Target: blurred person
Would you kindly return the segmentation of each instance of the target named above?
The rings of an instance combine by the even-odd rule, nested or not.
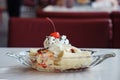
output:
[[[75,0],[66,0],[66,7],[68,8],[72,8],[75,4]]]
[[[22,1],[23,0],[6,0],[7,4],[7,9],[9,17],[20,17],[20,9]]]
[[[60,6],[61,7],[66,6],[65,1],[66,0],[56,0],[56,6]]]
[[[44,8],[49,5],[55,5],[56,1],[57,0],[38,0],[38,3],[41,9]]]
[[[50,0],[39,0],[39,4],[40,8],[44,8],[44,7],[48,6],[49,3],[47,2]]]
[[[64,8],[66,7],[65,0],[55,0],[55,5],[49,5],[44,8],[43,7],[43,11],[59,11]]]
[[[90,0],[90,5],[92,5],[92,3],[93,3],[97,0]]]
[[[91,0],[89,1],[94,2],[96,0]]]
[[[90,0],[77,0],[77,3],[80,4],[89,4],[90,2]]]
[[[40,0],[41,5],[43,5],[44,2],[44,5],[50,6],[52,6],[55,7],[53,6],[60,7],[68,7],[72,6],[72,5],[74,2],[74,0],[47,0],[49,1],[45,0]],[[53,4],[54,2],[54,6]],[[49,2],[49,5],[48,4]]]
[[[75,0],[56,0],[56,6],[65,7],[70,8],[74,6],[75,2]]]

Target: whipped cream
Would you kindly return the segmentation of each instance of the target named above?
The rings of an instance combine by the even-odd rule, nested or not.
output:
[[[49,50],[54,52],[55,54],[56,55],[57,55],[62,51],[71,53],[71,49],[74,49],[74,52],[77,53],[81,52],[80,49],[77,48],[73,46],[69,43],[69,41],[65,35],[63,35],[59,38],[56,38],[51,36],[47,36],[44,42],[44,48],[48,48]]]
[[[65,35],[63,35],[59,38],[56,38],[52,36],[47,36],[44,42],[44,48],[46,48],[50,47],[54,45],[54,46],[57,45],[61,46],[64,45],[70,45],[69,41]]]

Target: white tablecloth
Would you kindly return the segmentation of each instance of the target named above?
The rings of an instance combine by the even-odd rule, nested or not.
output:
[[[62,7],[56,6],[52,6],[50,5],[46,7],[43,9],[43,11],[48,12],[102,12],[100,11],[106,12],[110,12],[114,11],[119,10],[119,7],[117,8],[103,7],[98,8],[100,7],[96,8],[98,7],[93,7],[88,5],[87,7],[87,5],[83,6],[77,6],[70,8]],[[98,5],[93,5],[96,6]],[[103,5],[102,4],[102,6],[103,6]]]
[[[17,62],[15,59],[10,57],[5,54],[8,52],[17,52],[15,53],[22,51],[29,50],[29,48],[0,48],[0,80],[120,80],[120,51],[119,49],[93,49],[91,50],[95,50],[100,52],[100,54],[105,53],[114,52],[116,53],[116,57],[112,58],[110,58],[106,60],[102,63],[93,68],[90,69],[86,71],[81,72],[61,73],[54,73],[40,72],[27,67],[27,66],[22,65],[22,64]]]

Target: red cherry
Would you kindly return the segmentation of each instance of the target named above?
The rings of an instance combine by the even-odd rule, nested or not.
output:
[[[56,38],[60,38],[60,36],[59,32],[54,32],[49,35],[52,36]]]

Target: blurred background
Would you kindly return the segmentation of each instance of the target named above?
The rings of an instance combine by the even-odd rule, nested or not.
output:
[[[0,47],[7,47],[8,45],[8,41],[9,29],[8,31],[9,25],[9,19],[13,17],[26,18],[39,18],[40,16],[43,17],[41,13],[44,12],[79,12],[77,13],[83,12],[87,13],[92,12],[108,12],[110,16],[112,12],[114,12],[118,11],[119,14],[120,10],[120,6],[119,8],[120,2],[120,0],[0,0]],[[98,14],[97,16],[99,16]]]

